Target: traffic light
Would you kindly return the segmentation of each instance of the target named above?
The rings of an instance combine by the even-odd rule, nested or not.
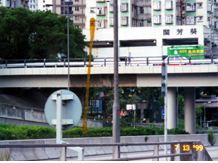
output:
[[[165,96],[167,91],[167,64],[163,61],[162,65],[161,80],[161,94]]]

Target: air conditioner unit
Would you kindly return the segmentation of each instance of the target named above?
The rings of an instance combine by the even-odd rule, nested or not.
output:
[[[172,24],[173,22],[173,15],[166,15],[165,18],[165,23],[168,24]]]
[[[114,21],[113,17],[110,17],[109,20],[109,25],[112,26],[114,25]]]
[[[154,22],[153,20],[154,24],[161,24],[161,15],[155,15],[153,16],[154,20]]]
[[[114,12],[113,8],[113,4],[110,4],[109,7],[109,12]]]
[[[172,10],[173,8],[173,1],[166,1],[165,4],[165,9],[168,10]]]
[[[105,28],[105,20],[97,20],[96,23],[96,28]]]
[[[128,17],[121,17],[121,25],[128,25]]]
[[[187,25],[194,25],[195,23],[195,17],[193,16],[188,16],[187,15],[186,20]]]
[[[121,3],[120,8],[121,12],[125,12],[128,11],[128,3]]]
[[[97,7],[97,15],[105,15],[105,8],[103,7]]]
[[[184,17],[186,12],[184,11],[182,11],[182,16]]]
[[[186,6],[186,11],[196,11],[196,3],[187,3]]]
[[[156,10],[161,10],[161,1],[154,1],[153,4],[154,2],[153,7],[153,9]]]
[[[203,16],[197,16],[196,19],[197,22],[203,22]]]

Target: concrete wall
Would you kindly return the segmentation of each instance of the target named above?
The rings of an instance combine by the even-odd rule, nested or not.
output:
[[[17,161],[43,160],[50,159],[58,159],[60,156],[60,148],[26,148],[28,149],[22,148],[12,148],[12,154],[11,152],[12,160]],[[199,140],[202,142],[204,146],[210,146],[210,145],[207,139],[207,134],[192,134],[188,135],[169,135],[168,137],[168,141],[188,141],[192,140],[195,141]],[[112,143],[112,137],[91,137],[87,138],[72,138],[64,139],[64,141],[66,141],[70,143],[71,144],[79,143],[83,144],[100,143]],[[37,139],[33,140],[18,140],[4,141],[0,141],[0,144],[54,144],[56,143],[55,139]],[[99,147],[85,147],[84,150],[84,155],[86,156],[90,156],[107,154],[111,154],[112,152],[112,147],[105,147],[101,146]],[[121,147],[121,153],[134,152],[146,151],[150,151],[154,150],[154,146],[125,146]],[[120,142],[123,143],[136,143],[145,142],[144,139],[145,136],[122,136]],[[159,135],[155,136],[148,136],[149,138],[147,142],[163,142],[164,140],[164,136],[162,135]],[[77,156],[77,153],[73,151],[69,150],[67,150],[67,156],[68,158],[72,158]],[[164,149],[164,145],[160,145],[160,149]],[[217,144],[215,145],[218,145],[218,141]]]
[[[48,125],[43,109],[42,111],[36,111],[25,109],[16,108],[16,109],[11,108],[2,106],[0,108],[0,123],[8,124],[27,125],[32,126],[30,125],[39,126],[46,126],[50,127],[49,123]],[[87,120],[87,126],[90,127],[111,127],[111,123],[103,123],[101,122],[88,119]],[[83,123],[83,119],[80,119],[79,123],[76,125],[82,127]]]
[[[7,107],[1,106],[0,109],[0,123],[11,124],[24,125],[28,125],[45,126],[49,126],[49,124],[47,122],[43,111],[37,111],[21,109],[17,108],[15,109]]]

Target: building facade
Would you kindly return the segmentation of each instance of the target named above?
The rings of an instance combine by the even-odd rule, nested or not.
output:
[[[86,4],[85,0],[72,0],[73,4],[74,5],[69,5],[69,9],[70,13],[69,15],[73,23],[76,28],[85,28],[85,23],[86,19],[85,12]],[[52,11],[56,13],[60,16],[62,15],[66,15],[67,13],[67,5],[65,5],[65,0],[52,0],[52,3],[49,3],[53,5],[52,10]],[[47,1],[46,4],[48,4]]]
[[[118,16],[119,38],[119,56],[126,56],[131,51],[133,56],[158,56],[167,54],[167,47],[175,45],[196,45],[194,46],[203,45],[210,47],[212,42],[217,44],[216,37],[218,33],[214,32],[217,29],[218,7],[216,0],[118,0]],[[93,49],[93,53],[94,57],[113,57],[113,0],[88,0],[86,6],[86,13],[87,17],[86,22],[86,28],[82,32],[87,36],[85,41],[89,41],[89,31],[90,25],[89,21],[92,17],[96,19],[96,28]]]
[[[28,9],[28,0],[0,0],[0,6],[4,6],[10,9],[13,9],[17,7],[24,7]]]

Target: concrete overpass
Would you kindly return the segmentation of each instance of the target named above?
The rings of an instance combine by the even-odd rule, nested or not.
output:
[[[41,68],[14,68],[0,69],[0,88],[33,87],[33,88],[40,87],[45,87],[49,88],[54,87],[59,88],[68,86],[67,75],[69,70],[65,67],[51,67],[45,68],[39,67]],[[168,87],[211,87],[218,86],[218,64],[204,64],[200,65],[195,65],[173,66],[168,66]],[[161,87],[161,66],[119,66],[119,87]],[[113,75],[114,69],[112,66],[108,67],[102,67],[91,67],[91,76],[90,87],[113,87]],[[70,87],[86,87],[87,73],[88,67],[70,67]]]
[[[176,105],[176,87],[185,87],[185,130],[191,133],[195,133],[195,126],[196,122],[195,113],[195,87],[214,87],[218,86],[218,64],[211,63],[213,64],[202,64],[200,63],[196,65],[168,66],[168,99],[167,106],[168,128],[176,128],[177,120],[175,115],[177,114]],[[0,88],[33,87],[55,87],[59,88],[68,86],[67,75],[68,75],[68,71],[67,67],[60,67],[56,66],[50,67],[42,66],[44,67],[33,67],[23,66],[26,68],[17,68],[16,66],[12,68],[4,67],[0,70]],[[161,87],[161,66],[156,66],[159,64],[136,64],[132,66],[127,66],[120,64],[119,71],[119,87]],[[94,65],[91,69],[91,78],[90,87],[113,87],[113,77],[114,67],[111,65],[104,66],[106,65],[98,64],[100,65]],[[87,67],[80,67],[70,67],[70,87],[86,87]]]

